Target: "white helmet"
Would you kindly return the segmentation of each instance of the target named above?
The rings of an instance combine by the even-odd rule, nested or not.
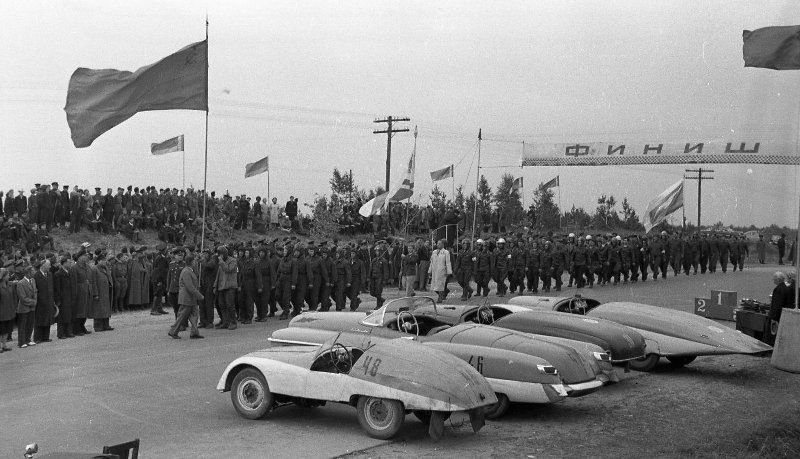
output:
[[[621,241],[622,240],[621,236],[618,235],[614,238],[618,241]]]
[[[499,238],[497,241],[498,244],[503,243],[505,243],[506,242],[504,238]]]
[[[478,239],[476,242],[476,244],[483,244],[484,242],[484,240],[482,239]]]
[[[569,233],[568,237],[571,238],[575,238],[575,234],[573,233]]]
[[[587,235],[586,238],[586,240],[592,240],[592,236],[591,235]]]

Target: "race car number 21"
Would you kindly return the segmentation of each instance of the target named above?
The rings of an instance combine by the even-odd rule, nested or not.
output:
[[[371,376],[376,376],[381,362],[381,358],[374,358],[371,356],[367,356],[364,360],[362,366],[365,375],[369,374]]]
[[[476,368],[476,369],[479,373],[483,374],[483,365],[484,357],[482,356],[470,356],[468,363]]]

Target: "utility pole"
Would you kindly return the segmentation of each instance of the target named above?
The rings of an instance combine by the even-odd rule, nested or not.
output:
[[[410,121],[410,119],[406,117],[402,118],[398,118],[391,116],[387,116],[387,119],[375,120],[374,123],[387,123],[387,128],[384,130],[377,130],[373,131],[373,134],[387,134],[387,148],[386,167],[385,192],[389,192],[390,180],[391,143],[393,134],[397,132],[409,132],[408,128],[397,129],[393,128],[393,123],[396,122]]]
[[[698,201],[697,210],[698,214],[697,219],[697,231],[699,234],[701,227],[701,207],[702,185],[702,180],[713,180],[713,177],[702,176],[705,173],[713,173],[714,170],[700,168],[698,169],[686,169],[685,172],[690,173],[697,174],[697,176],[684,176],[684,180],[697,180],[698,184]]]

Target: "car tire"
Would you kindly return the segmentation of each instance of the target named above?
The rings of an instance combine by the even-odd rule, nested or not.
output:
[[[696,359],[696,356],[666,356],[667,360],[675,367],[682,367],[692,362]]]
[[[496,395],[498,402],[488,407],[485,416],[486,419],[493,420],[498,419],[505,415],[509,409],[511,403],[508,397],[504,394],[497,393]]]
[[[405,416],[405,411],[401,402],[394,400],[366,396],[362,396],[358,399],[357,408],[358,420],[361,426],[367,433],[370,437],[383,440],[387,440],[396,435],[402,426]]]
[[[658,363],[660,359],[660,355],[656,354],[649,354],[644,357],[638,359],[630,360],[629,363],[629,367],[634,370],[644,372],[648,372],[654,369]]]
[[[231,386],[231,396],[232,402],[236,410],[242,417],[253,420],[261,418],[267,414],[272,408],[274,400],[266,380],[261,372],[253,368],[245,368],[236,375]]]

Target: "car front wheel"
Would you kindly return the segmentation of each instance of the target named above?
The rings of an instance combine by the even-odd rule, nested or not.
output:
[[[488,407],[485,414],[486,419],[495,420],[500,418],[506,414],[510,407],[510,401],[508,397],[504,394],[497,393],[496,395],[498,402]]]
[[[636,359],[629,361],[630,368],[637,371],[646,372],[653,370],[660,360],[660,356],[657,354],[649,354],[639,359]]]
[[[263,417],[272,408],[273,402],[273,398],[268,385],[262,373],[254,368],[246,368],[239,372],[234,379],[231,388],[231,397],[234,407],[241,416],[248,419],[258,419]]]
[[[385,440],[391,438],[399,431],[403,423],[405,416],[405,412],[402,403],[398,401],[366,396],[361,396],[358,401],[357,406],[358,420],[363,429],[373,438]]]

